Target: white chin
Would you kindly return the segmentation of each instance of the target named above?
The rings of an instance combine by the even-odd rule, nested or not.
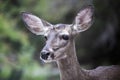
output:
[[[56,60],[54,60],[50,58],[49,58],[46,60],[45,60],[40,57],[41,60],[46,63],[54,62]]]
[[[40,58],[43,62],[48,63],[54,62],[56,60],[48,59],[50,60],[45,60],[41,58]]]
[[[48,63],[54,62],[54,60],[42,60],[43,62]]]

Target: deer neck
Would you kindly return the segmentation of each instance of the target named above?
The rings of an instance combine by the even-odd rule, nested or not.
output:
[[[73,40],[70,46],[69,45],[69,50],[66,52],[67,56],[67,58],[59,60],[58,62],[57,60],[58,67],[60,71],[60,76],[61,80],[87,80],[87,75],[85,71],[81,68],[77,59],[75,47],[75,44]]]

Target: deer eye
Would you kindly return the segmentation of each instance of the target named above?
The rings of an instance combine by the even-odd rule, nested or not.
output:
[[[69,36],[67,35],[62,35],[62,37],[61,35],[62,39],[67,40],[69,39]]]

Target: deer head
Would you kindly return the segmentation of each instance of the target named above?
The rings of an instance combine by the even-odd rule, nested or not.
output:
[[[59,60],[63,58],[66,58],[68,54],[66,54],[66,51],[69,50],[69,46],[70,46],[72,41],[73,41],[75,35],[88,29],[91,25],[92,18],[93,12],[93,10],[91,6],[87,7],[80,11],[75,18],[75,20],[73,24],[61,24],[53,25],[46,21],[41,19],[38,17],[30,13],[24,12],[22,14],[22,18],[23,20],[26,24],[28,29],[33,33],[37,35],[42,35],[44,36],[46,40],[46,44],[42,50],[40,54],[40,57],[43,61],[48,62],[55,61]]]

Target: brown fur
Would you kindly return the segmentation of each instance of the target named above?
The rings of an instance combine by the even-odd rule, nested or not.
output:
[[[120,66],[102,66],[92,70],[86,70],[81,68],[77,60],[75,49],[74,40],[73,42],[72,40],[71,45],[69,45],[69,50],[68,48],[66,55],[67,53],[68,57],[64,59],[62,59],[58,61],[57,62],[60,72],[60,74],[61,80],[120,80]]]

